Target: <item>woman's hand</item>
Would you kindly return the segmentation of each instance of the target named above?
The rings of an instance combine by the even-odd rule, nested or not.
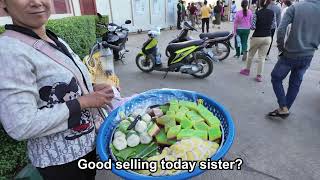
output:
[[[95,91],[97,91],[107,88],[111,88],[111,85],[103,83],[98,83],[100,84],[96,84],[93,86],[93,90]]]
[[[88,108],[98,108],[103,107],[106,105],[112,107],[112,106],[111,102],[114,97],[114,95],[113,90],[111,86],[106,84],[98,84],[94,86],[94,92],[90,94],[82,96],[78,98],[79,104],[80,102],[81,109]]]
[[[111,85],[106,84],[95,84],[93,87],[94,91],[96,91],[106,88],[106,87]],[[120,86],[117,86],[116,88],[120,93],[121,89]]]

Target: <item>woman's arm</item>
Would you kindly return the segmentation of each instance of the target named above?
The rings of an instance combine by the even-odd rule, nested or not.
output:
[[[234,25],[234,35],[236,35],[239,23],[239,13],[241,12],[238,11],[235,16]]]
[[[256,29],[257,16],[256,13],[254,13],[252,19],[251,24],[251,28],[249,29],[254,30]]]
[[[80,124],[80,118],[73,118],[76,117],[80,117],[81,109],[78,100],[74,100],[64,103],[56,104],[52,107],[47,107],[39,108],[36,99],[39,95],[38,89],[36,81],[35,67],[30,63],[30,59],[25,55],[21,54],[17,54],[14,52],[7,52],[5,49],[0,50],[1,61],[4,66],[1,67],[0,82],[0,120],[7,133],[13,138],[17,140],[21,140],[39,137],[63,131],[76,126]]]

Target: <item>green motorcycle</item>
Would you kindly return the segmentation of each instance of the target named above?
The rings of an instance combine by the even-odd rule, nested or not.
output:
[[[178,72],[191,75],[197,78],[205,78],[209,76],[213,71],[213,59],[202,50],[208,46],[216,40],[196,40],[188,41],[180,43],[173,43],[168,45],[166,49],[167,49],[170,55],[168,60],[167,67],[163,67],[161,61],[161,55],[158,48],[158,40],[157,38],[160,34],[160,32],[152,31],[148,32],[149,39],[143,45],[142,50],[136,57],[136,64],[141,71],[148,73],[154,71],[161,71],[166,72],[166,76],[168,72]]]

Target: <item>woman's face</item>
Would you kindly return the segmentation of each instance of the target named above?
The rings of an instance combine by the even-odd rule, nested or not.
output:
[[[13,21],[14,24],[34,29],[42,27],[48,20],[50,16],[51,12],[51,1],[49,0],[0,0],[0,8],[6,8]]]

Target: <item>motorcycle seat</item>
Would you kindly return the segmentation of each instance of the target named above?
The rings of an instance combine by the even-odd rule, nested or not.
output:
[[[221,32],[207,33],[203,33],[198,36],[202,39],[206,38],[213,39],[219,37],[227,37],[232,33],[228,31],[219,31]]]
[[[184,42],[176,43],[172,43],[167,46],[167,49],[170,53],[171,54],[178,50],[188,47],[193,46],[198,46],[204,43],[204,40],[193,40]]]

